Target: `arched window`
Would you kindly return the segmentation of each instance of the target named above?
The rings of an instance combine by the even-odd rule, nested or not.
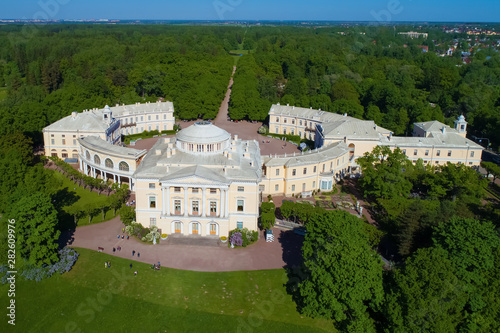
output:
[[[102,164],[101,163],[100,157],[98,155],[94,155],[94,163],[98,165]]]
[[[111,170],[114,166],[113,161],[111,159],[107,158],[106,158],[105,162],[105,166],[108,168],[111,168]]]
[[[129,167],[128,163],[127,163],[123,161],[119,163],[119,170],[123,171],[127,171],[127,172],[129,171]]]
[[[91,159],[89,151],[86,151],[86,159],[90,161]]]

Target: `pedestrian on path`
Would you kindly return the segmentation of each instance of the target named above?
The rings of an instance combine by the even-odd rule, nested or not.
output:
[[[126,232],[125,231],[125,228],[122,228],[122,233]]]
[[[138,251],[137,253],[137,257],[139,258],[140,257],[140,253]]]
[[[117,239],[120,239],[120,237],[118,233],[117,235]]]
[[[113,253],[115,253],[116,249],[117,248],[113,247]]]
[[[135,250],[132,251],[132,256],[135,256]]]

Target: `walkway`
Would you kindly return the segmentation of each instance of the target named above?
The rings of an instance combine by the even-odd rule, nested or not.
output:
[[[67,244],[72,247],[80,247],[95,250],[102,246],[105,253],[150,264],[161,262],[162,266],[178,269],[213,272],[220,271],[230,271],[276,269],[282,268],[288,265],[295,266],[300,263],[303,237],[295,234],[291,231],[287,231],[274,228],[275,241],[271,243],[266,243],[262,233],[260,239],[255,243],[245,248],[237,248],[233,249],[223,246],[170,245],[168,242],[155,245],[146,244],[134,238],[126,239],[121,239],[123,225],[117,217],[107,222],[77,228],[74,232],[66,233],[63,237],[68,238]],[[112,248],[121,246],[121,251],[113,253]],[[137,251],[134,257],[132,251]],[[116,236],[121,235],[119,240]]]

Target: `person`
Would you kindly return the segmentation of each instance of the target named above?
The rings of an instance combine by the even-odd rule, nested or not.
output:
[[[133,250],[132,253],[133,256],[135,256],[135,250]]]
[[[140,253],[138,251],[137,253],[138,259],[140,257]]]
[[[108,268],[112,267],[111,266],[111,262],[109,260],[108,264]]]
[[[121,251],[121,247],[119,245],[117,248],[118,252]]]
[[[124,233],[125,229],[126,228],[122,228],[122,233]]]
[[[137,271],[135,271],[134,274],[135,278],[137,275]]]
[[[109,267],[108,266],[108,263],[106,261],[105,263],[105,268]]]
[[[132,263],[130,263],[129,267],[131,270],[133,266]]]
[[[115,253],[116,249],[117,248],[113,247],[113,253]]]
[[[161,265],[159,260],[158,263],[158,267],[162,266]]]
[[[127,241],[129,239],[129,235],[127,235]]]
[[[117,239],[120,239],[120,237],[118,233],[117,235]]]
[[[122,235],[122,239],[124,239],[124,235]]]

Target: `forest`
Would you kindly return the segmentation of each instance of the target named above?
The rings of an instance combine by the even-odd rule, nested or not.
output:
[[[61,25],[38,26],[30,39],[23,34],[21,26],[0,26],[0,265],[6,261],[7,225],[13,215],[18,219],[20,241],[18,259],[41,266],[58,260],[56,240],[62,230],[58,183],[33,150],[42,144],[41,131],[45,126],[75,111],[119,103],[153,101],[160,97],[174,101],[176,119],[214,119],[224,97],[233,67],[237,65],[229,108],[230,118],[265,121],[271,103],[289,104],[348,114],[359,119],[370,119],[400,135],[410,135],[412,122],[435,120],[449,124],[462,113],[469,123],[469,135],[486,138],[496,150],[500,142],[500,55],[492,48],[469,47],[464,34],[445,34],[439,29],[430,30],[428,40],[407,39],[396,34],[402,27],[327,27],[323,28],[216,26],[135,26]],[[359,180],[359,190],[371,204],[378,229],[343,211],[304,211],[307,231],[302,249],[303,265],[288,270],[287,288],[304,316],[328,318],[340,332],[499,332],[500,302],[500,212],[498,201],[486,196],[486,190],[500,191],[470,167],[448,164],[437,168],[427,167],[420,161],[414,165],[400,152],[378,147],[358,160],[363,175]],[[447,49],[454,40],[461,40],[453,57],[439,57],[435,51]],[[263,205],[268,223],[273,223],[274,208]],[[394,267],[382,269],[381,254],[389,258]],[[471,50],[470,62],[464,63],[459,52]],[[485,165],[498,178],[498,167]],[[429,52],[423,53],[421,46],[428,47]]]

